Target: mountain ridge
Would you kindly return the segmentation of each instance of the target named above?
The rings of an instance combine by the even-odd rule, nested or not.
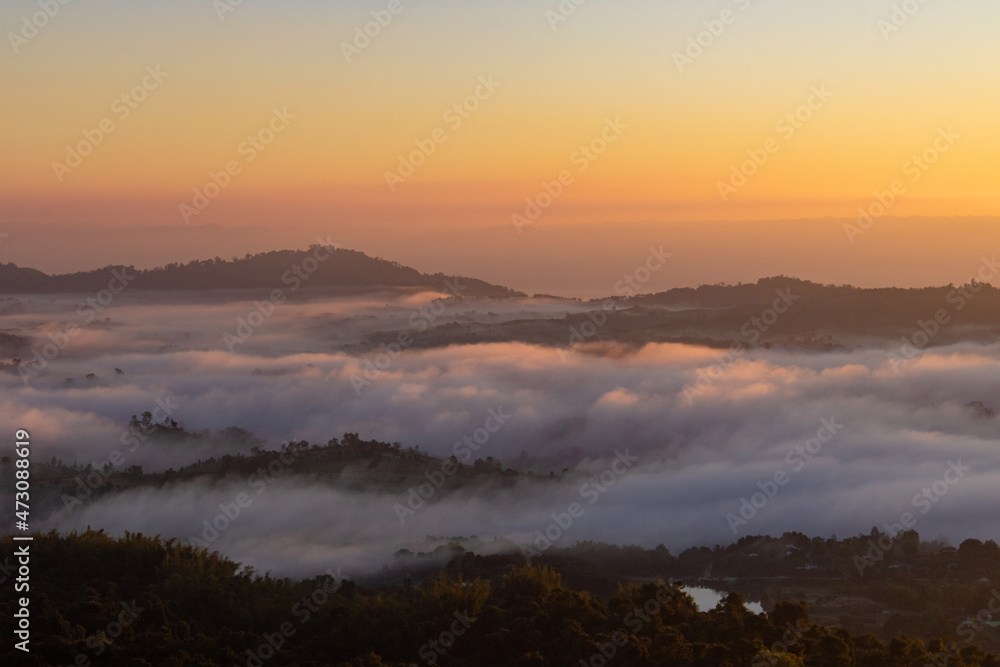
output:
[[[375,288],[380,287],[417,287],[451,292],[457,296],[473,296],[494,298],[523,297],[523,293],[478,279],[440,273],[428,274],[392,261],[370,257],[362,252],[328,246],[314,245],[308,250],[277,250],[226,260],[217,257],[205,260],[193,260],[185,264],[173,263],[151,269],[137,269],[131,265],[111,265],[88,271],[53,275],[11,263],[0,265],[0,294],[96,292],[107,288],[110,280],[127,284],[128,290],[149,291],[296,287],[304,285],[315,287]]]

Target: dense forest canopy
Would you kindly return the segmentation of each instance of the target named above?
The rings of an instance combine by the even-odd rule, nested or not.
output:
[[[132,533],[116,540],[99,531],[80,534],[38,534],[33,545],[32,613],[34,636],[31,654],[19,653],[8,644],[4,664],[61,665],[106,664],[165,667],[197,665],[334,665],[338,667],[406,666],[416,664],[451,666],[575,666],[617,664],[640,667],[669,664],[684,667],[792,666],[921,667],[929,663],[973,667],[997,667],[1000,662],[971,643],[943,636],[926,642],[900,636],[886,643],[871,634],[858,635],[844,629],[831,630],[812,621],[808,604],[782,601],[768,615],[749,613],[740,594],[729,594],[712,610],[700,611],[680,583],[662,580],[621,584],[607,600],[566,586],[560,573],[544,563],[528,566],[464,552],[443,571],[422,581],[372,587],[360,586],[332,569],[312,580],[296,581],[261,575],[205,550]],[[4,597],[3,613],[13,613],[14,600]]]

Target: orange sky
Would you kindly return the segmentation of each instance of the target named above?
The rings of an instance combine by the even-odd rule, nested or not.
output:
[[[1000,207],[1000,91],[1000,43],[994,38],[1000,7],[986,0],[927,3],[892,32],[893,2],[794,3],[790,0],[644,3],[588,1],[571,16],[555,18],[559,2],[423,1],[391,14],[388,2],[246,2],[219,17],[209,1],[181,0],[156,9],[108,0],[64,5],[32,37],[25,23],[39,11],[36,3],[14,0],[0,7],[0,24],[14,29],[0,55],[5,98],[0,114],[5,137],[0,166],[0,224],[41,220],[177,224],[264,224],[291,228],[320,220],[372,220],[391,225],[500,225],[533,212],[529,204],[563,173],[567,184],[534,223],[850,217],[899,179],[906,186],[891,215],[996,215]],[[348,60],[343,47],[372,19],[374,10],[386,25]],[[386,179],[423,144],[412,176]],[[948,129],[958,138],[944,151],[932,149],[939,132]],[[195,193],[213,194],[212,174],[225,185],[211,201]],[[926,152],[935,164],[914,168],[913,158]],[[68,147],[88,152],[74,168]],[[699,37],[706,48],[688,49]],[[618,118],[616,133],[604,129]]]

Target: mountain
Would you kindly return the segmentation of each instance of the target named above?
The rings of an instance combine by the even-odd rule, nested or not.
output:
[[[190,290],[298,287],[365,289],[387,287],[423,288],[465,296],[497,298],[526,296],[522,293],[476,279],[438,274],[425,274],[395,262],[370,257],[361,252],[313,245],[309,250],[298,251],[292,250],[275,251],[226,260],[219,258],[192,261],[186,264],[175,263],[147,270],[121,265],[70,274],[52,275],[13,264],[0,264],[0,294],[97,292],[108,288],[110,281],[126,282],[129,290]]]
[[[994,340],[1000,325],[1000,290],[990,284],[974,280],[959,286],[952,285],[921,288],[863,288],[827,285],[780,276],[760,280],[752,284],[703,286],[696,289],[676,289],[657,294],[638,296],[629,301],[633,305],[656,309],[686,310],[677,314],[678,323],[691,328],[703,328],[714,332],[751,330],[760,332],[762,338],[805,336],[823,334],[882,337],[911,336],[922,330],[933,343],[952,342],[958,339]]]
[[[413,341],[414,346],[424,348],[443,347],[472,340],[478,343],[518,342],[566,348],[585,343],[617,343],[636,348],[648,343],[683,343],[717,348],[782,346],[790,349],[831,350],[884,345],[888,341],[900,352],[912,357],[918,349],[969,341],[987,344],[1000,340],[1000,289],[981,282],[925,288],[865,288],[826,285],[780,276],[748,284],[680,288],[661,293],[612,297],[600,300],[563,302],[564,309],[547,317],[531,312],[515,312],[506,319],[468,317],[460,321],[445,320]],[[399,332],[387,327],[350,351],[374,349],[395,339]],[[616,348],[597,346],[590,351],[610,353]]]

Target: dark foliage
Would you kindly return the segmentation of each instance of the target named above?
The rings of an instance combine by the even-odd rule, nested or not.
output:
[[[218,555],[176,543],[134,534],[114,540],[101,532],[37,535],[32,547],[32,651],[29,656],[6,644],[4,664],[35,665],[98,664],[168,667],[192,665],[274,665],[368,667],[431,664],[447,666],[556,666],[619,664],[632,666],[729,667],[748,665],[924,667],[946,646],[899,637],[887,645],[875,637],[828,629],[810,621],[806,604],[778,604],[769,616],[748,613],[739,594],[730,594],[713,610],[701,613],[684,590],[658,582],[620,586],[609,601],[564,587],[560,574],[545,566],[514,566],[492,579],[467,579],[458,574],[442,574],[418,584],[368,589],[325,575],[313,580],[293,581],[257,575]],[[1000,667],[998,660],[971,646],[947,660],[950,666]],[[5,616],[13,613],[13,599],[6,595],[0,605]]]

